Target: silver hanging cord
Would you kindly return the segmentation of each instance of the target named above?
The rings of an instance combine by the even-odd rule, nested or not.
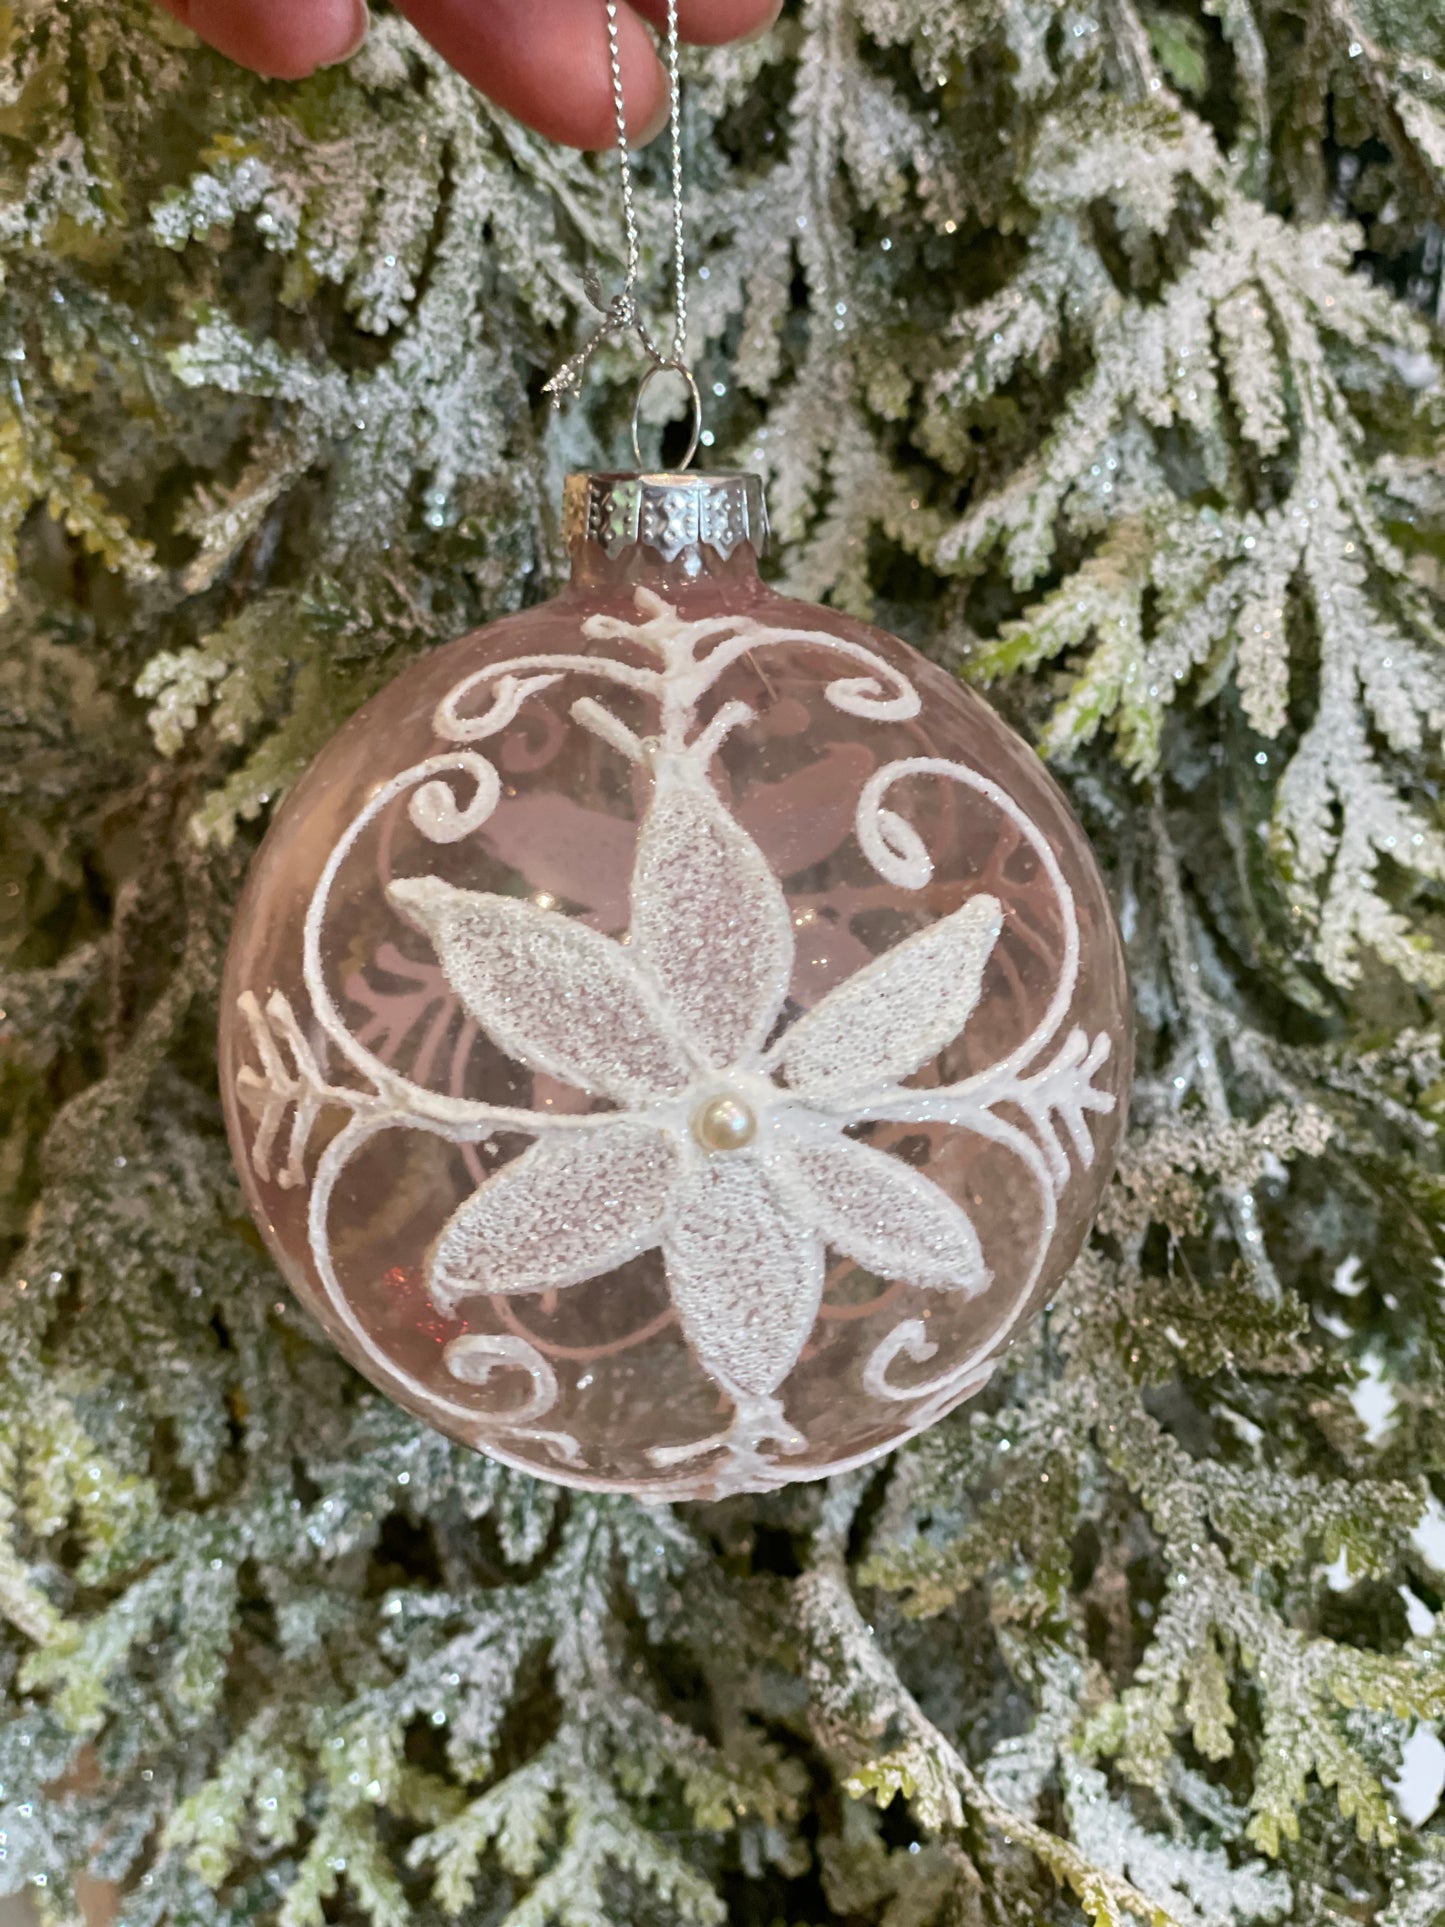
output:
[[[685,364],[687,321],[687,294],[681,134],[681,99],[677,0],[667,0],[667,65],[669,92],[669,120],[673,238],[674,326],[671,359],[680,366]],[[609,0],[609,8],[615,17],[615,4]]]
[[[558,408],[565,397],[579,395],[589,362],[601,343],[613,334],[635,332],[649,362],[634,405],[632,429],[633,446],[638,460],[638,410],[646,387],[657,373],[667,369],[681,374],[687,386],[694,416],[690,445],[681,466],[687,468],[698,444],[701,410],[696,382],[685,360],[687,324],[686,254],[681,141],[681,100],[677,0],[668,0],[665,47],[668,78],[674,297],[673,335],[670,354],[659,348],[639,304],[636,287],[640,264],[640,249],[621,69],[617,0],[606,0],[608,47],[616,125],[627,261],[624,287],[607,303],[592,276],[584,282],[589,299],[603,318],[599,328],[544,386]]]
[[[702,404],[695,377],[686,363],[677,358],[655,361],[644,373],[639,384],[633,406],[631,425],[631,443],[638,470],[644,467],[640,444],[640,410],[646,390],[655,377],[666,372],[674,372],[680,376],[687,389],[691,415],[690,437],[683,455],[677,465],[678,470],[685,470],[690,466],[700,440],[702,419]]]

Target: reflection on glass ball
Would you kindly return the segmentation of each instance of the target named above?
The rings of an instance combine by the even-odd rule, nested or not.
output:
[[[566,593],[427,656],[357,715],[323,753],[281,811],[250,876],[227,967],[220,1069],[233,1144],[252,1212],[290,1282],[342,1352],[381,1389],[436,1427],[546,1478],[667,1498],[763,1488],[859,1464],[925,1426],[984,1383],[1002,1348],[1058,1283],[1088,1230],[1121,1133],[1132,1060],[1119,937],[1090,848],[1044,767],[980,700],[892,637],[766,589],[746,547],[689,573],[636,546],[616,560],[583,543]]]

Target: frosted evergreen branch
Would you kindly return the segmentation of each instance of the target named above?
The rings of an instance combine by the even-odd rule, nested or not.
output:
[[[1430,126],[1414,121],[1400,95],[1401,84],[1409,81],[1410,57],[1398,58],[1369,33],[1347,0],[1322,0],[1323,19],[1336,45],[1344,45],[1371,98],[1379,129],[1410,178],[1424,205],[1439,219],[1445,211],[1445,152],[1439,119]],[[1445,74],[1419,56],[1420,77],[1428,83],[1434,80],[1438,99],[1445,98]]]
[[[1217,1127],[1229,1126],[1232,1115],[1206,1006],[1199,982],[1200,965],[1191,933],[1178,857],[1171,839],[1161,801],[1156,788],[1148,819],[1173,988],[1187,1025],[1199,1087],[1210,1121]],[[1247,1187],[1225,1194],[1237,1245],[1261,1296],[1268,1302],[1279,1302],[1282,1290],[1267,1249],[1253,1189]]]
[[[63,1615],[50,1598],[39,1588],[13,1544],[12,1529],[17,1507],[0,1489],[0,1614],[26,1638],[39,1646],[54,1639],[60,1631]],[[7,1484],[15,1470],[15,1456],[7,1440],[0,1447],[6,1461]]]
[[[1296,1837],[1307,1774],[1314,1769],[1325,1785],[1335,1785],[1344,1815],[1355,1818],[1361,1838],[1393,1839],[1396,1828],[1381,1785],[1339,1729],[1339,1709],[1358,1702],[1428,1719],[1445,1700],[1445,1686],[1428,1648],[1396,1658],[1359,1653],[1288,1626],[1259,1596],[1250,1579],[1255,1555],[1278,1558],[1289,1555],[1277,1536],[1285,1514],[1307,1522],[1328,1495],[1300,1490],[1272,1523],[1253,1519],[1248,1500],[1222,1466],[1196,1465],[1141,1406],[1118,1367],[1103,1367],[1095,1344],[1084,1341],[1073,1354],[1071,1373],[1090,1367],[1091,1426],[1100,1428],[1108,1456],[1134,1484],[1168,1553],[1188,1613],[1190,1599],[1245,1654],[1266,1698],[1265,1750],[1255,1775],[1249,1837],[1276,1854],[1282,1837]],[[1138,1688],[1124,1697],[1140,1711],[1145,1733],[1170,1721],[1177,1684],[1163,1694],[1146,1664]],[[1174,1678],[1203,1654],[1197,1622],[1174,1641]],[[1158,1741],[1135,1754],[1137,1776],[1150,1783],[1158,1772]],[[1233,1571],[1210,1530],[1211,1522],[1234,1543],[1234,1559],[1246,1576]],[[1168,1650],[1168,1619],[1161,1624],[1152,1663]],[[1114,1718],[1107,1710],[1097,1723],[1100,1736],[1109,1734]],[[1226,1746],[1224,1730],[1216,1723],[1210,1745]],[[1384,1519],[1397,1504],[1394,1496],[1382,1493]]]
[[[1019,1844],[1035,1856],[1061,1886],[1073,1892],[1094,1923],[1110,1923],[1129,1915],[1154,1927],[1179,1927],[1170,1914],[1123,1878],[1090,1863],[1073,1845],[1000,1802],[979,1780],[951,1742],[924,1715],[858,1611],[843,1567],[824,1561],[795,1588],[796,1609],[810,1649],[810,1670],[817,1699],[817,1718],[825,1739],[865,1745],[890,1728],[904,1735],[901,1744],[855,1768],[844,1785],[856,1798],[870,1794],[884,1807],[900,1793],[930,1828],[960,1829],[969,1814],[1000,1835],[1005,1844]]]

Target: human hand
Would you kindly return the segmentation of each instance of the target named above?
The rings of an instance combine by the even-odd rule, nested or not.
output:
[[[507,111],[552,140],[584,148],[606,148],[616,139],[604,0],[396,0],[400,10],[464,77]],[[302,78],[318,67],[342,61],[360,45],[368,25],[365,0],[159,0],[161,4],[217,50],[260,73],[279,78]],[[629,137],[640,146],[666,125],[668,106],[665,74],[644,21],[665,25],[667,0],[635,0],[618,6],[619,51]],[[776,18],[782,0],[678,0],[679,31],[688,41],[715,44],[760,33]]]

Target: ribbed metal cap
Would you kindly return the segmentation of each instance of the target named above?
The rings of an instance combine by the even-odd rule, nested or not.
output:
[[[597,543],[611,559],[636,543],[650,548],[669,563],[688,550],[710,548],[725,560],[745,542],[760,556],[767,547],[768,524],[761,480],[750,473],[645,472],[577,472],[566,478],[563,501],[563,535],[569,548],[583,539]]]

